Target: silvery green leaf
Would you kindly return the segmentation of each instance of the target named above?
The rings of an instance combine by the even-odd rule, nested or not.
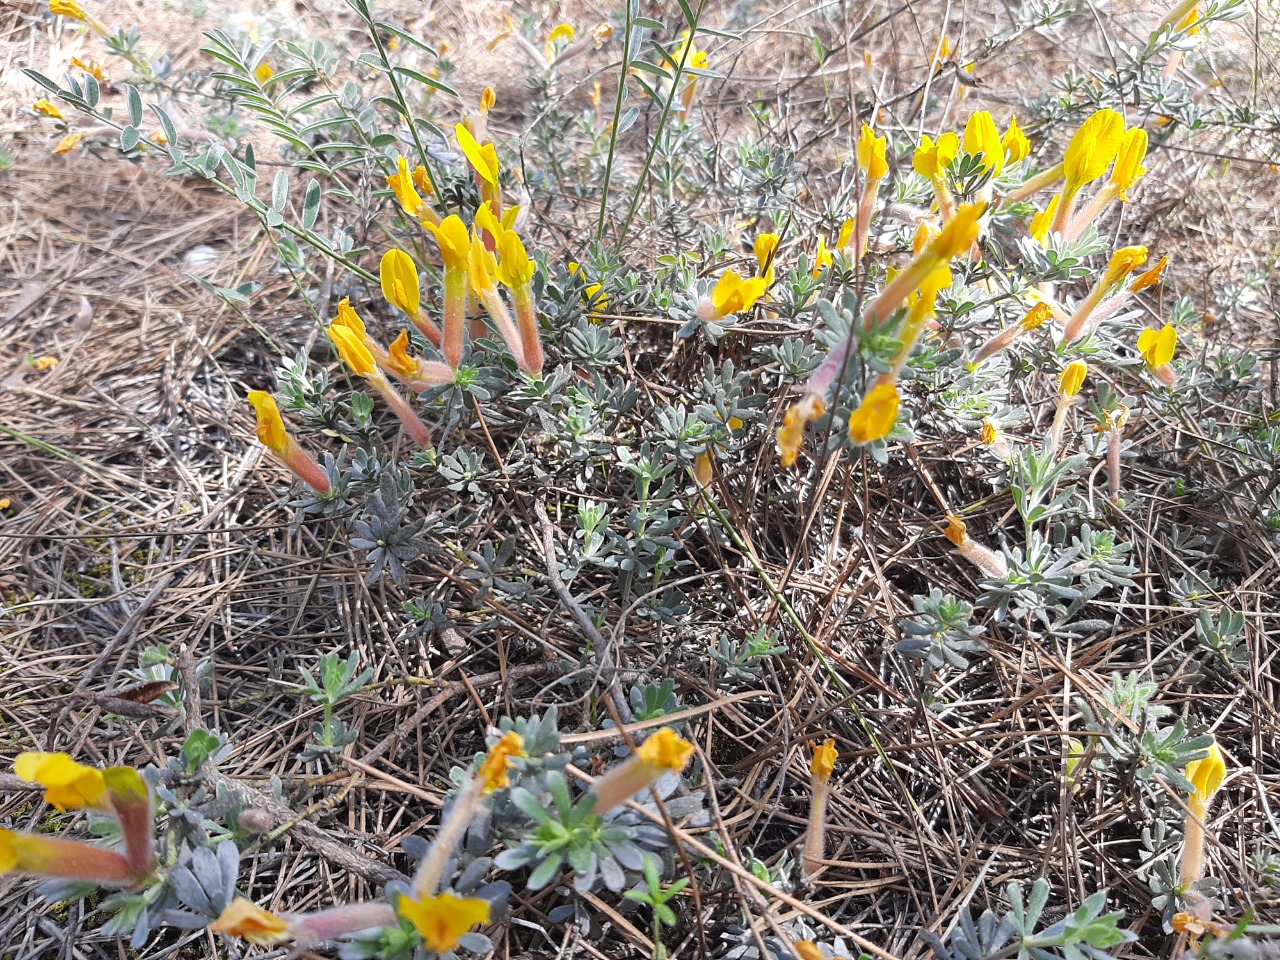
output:
[[[126,152],[134,150],[137,146],[140,140],[140,135],[136,126],[127,126],[120,131],[120,139],[121,149]]]
[[[125,88],[127,105],[130,118],[131,125],[138,128],[141,124],[143,119],[143,107],[140,95],[135,86],[126,83]]]
[[[272,193],[272,210],[279,212],[283,211],[288,201],[289,191],[289,177],[286,171],[281,170],[277,172],[273,182]]]

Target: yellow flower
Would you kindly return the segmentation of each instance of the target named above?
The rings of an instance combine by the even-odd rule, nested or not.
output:
[[[412,318],[418,315],[420,308],[420,290],[418,273],[416,265],[408,254],[396,247],[385,252],[380,262],[380,281],[383,294],[387,301]]]
[[[415,188],[414,178],[409,172],[407,159],[401,155],[397,160],[397,173],[387,177],[386,182],[395,194],[403,210],[410,216],[416,218],[425,205],[425,201]]]
[[[1120,150],[1124,136],[1125,126],[1124,116],[1113,110],[1103,108],[1087,119],[1073,136],[1066,150],[1064,160],[1064,174],[1068,188],[1073,188],[1075,192],[1082,186],[1096,180],[1104,174]]]
[[[1149,367],[1153,369],[1163,366],[1171,361],[1175,353],[1178,340],[1177,330],[1170,324],[1166,324],[1158,331],[1146,327],[1140,334],[1136,346]]]
[[[570,23],[560,23],[549,33],[548,42],[555,44],[557,41],[572,42],[576,35],[576,30]]]
[[[521,239],[514,230],[505,230],[499,241],[499,251],[501,258],[497,270],[497,277],[504,284],[513,290],[527,286],[533,278],[536,268],[535,262],[529,258]]]
[[[1134,293],[1139,292],[1160,282],[1163,273],[1170,259],[1166,254],[1156,265],[1139,276],[1133,281],[1129,290]]]
[[[997,127],[990,113],[984,110],[976,112],[970,116],[965,128],[963,140],[963,149],[967,154],[983,156],[983,170],[991,170],[998,174],[1002,171],[1005,160],[1005,150]]]
[[[794,949],[798,960],[827,960],[821,950],[815,942],[807,940],[799,940],[794,943]]]
[[[863,444],[884,438],[889,434],[896,422],[900,404],[900,396],[895,384],[887,383],[873,387],[866,395],[857,409],[850,415],[849,424],[850,438],[856,444]]]
[[[44,800],[61,810],[98,807],[107,790],[102,771],[76,762],[67,753],[23,752],[17,757],[14,767],[16,775],[25,782],[38,783],[45,788]]]
[[[722,276],[713,290],[711,297],[716,318],[722,318],[731,314],[740,314],[751,308],[764,293],[768,285],[766,278],[756,278],[744,279],[735,270],[728,270]]]
[[[268,64],[263,61],[254,71],[254,75],[260,85],[264,85],[275,76],[275,70]]]
[[[809,392],[802,400],[788,408],[784,415],[783,422],[777,433],[777,441],[781,454],[781,463],[784,468],[789,468],[795,463],[800,448],[803,442],[806,425],[812,420],[822,416],[825,412],[825,405],[821,397]]]
[[[497,290],[493,277],[497,270],[495,257],[477,237],[469,244],[467,267],[468,279],[473,290],[478,294]]]
[[[471,243],[470,234],[462,219],[455,214],[445,218],[438,227],[430,223],[426,224],[427,229],[433,234],[440,248],[446,270],[466,270]],[[481,209],[488,209],[488,204],[482,204]]]
[[[1215,742],[1209,748],[1208,756],[1188,763],[1185,770],[1186,777],[1193,785],[1192,806],[1206,812],[1214,796],[1221,787],[1226,775],[1226,764],[1220,749]]]
[[[522,737],[514,731],[509,731],[490,749],[486,758],[480,768],[478,776],[483,785],[483,793],[488,794],[498,789],[510,787],[509,771],[512,766],[512,758],[524,755],[524,746]]]
[[[1011,165],[1024,159],[1031,153],[1031,146],[1028,139],[1020,128],[1015,117],[1011,119],[1009,127],[1001,141],[1004,149],[1006,162]]]
[[[65,154],[73,151],[84,138],[83,134],[76,132],[65,134],[53,150],[53,154]]]
[[[758,265],[758,276],[766,279],[771,286],[775,278],[775,257],[780,238],[777,233],[762,233],[756,237],[754,244],[754,252]]]
[[[1047,246],[1049,232],[1061,201],[1061,194],[1055,194],[1044,211],[1038,213],[1033,216],[1029,229],[1030,235],[1042,246]]]
[[[820,745],[815,746],[811,764],[811,774],[822,782],[829,781],[833,773],[838,754],[835,745],[834,739],[828,739]]]
[[[941,179],[950,165],[959,153],[960,143],[958,136],[951,131],[941,135],[935,143],[933,138],[927,135],[922,136],[920,144],[913,156],[913,169],[921,175],[935,181]]]
[[[497,187],[500,169],[495,146],[491,143],[479,144],[469,130],[462,123],[455,126],[455,135],[460,148],[480,178],[491,187]]]
[[[418,362],[408,354],[409,336],[408,328],[401,330],[400,334],[390,344],[388,350],[388,356],[385,366],[388,371],[398,376],[405,377],[414,377],[418,371]]]
[[[999,430],[993,422],[989,421],[985,421],[982,426],[981,437],[983,444],[989,446],[994,445],[1000,438]]]
[[[479,103],[479,109],[486,113],[493,109],[496,103],[496,93],[492,87],[486,86],[482,92]]]
[[[360,338],[348,327],[341,325],[331,325],[328,330],[330,338],[335,346],[342,361],[356,374],[363,377],[370,377],[378,372],[373,356]]]
[[[827,248],[825,242],[825,237],[820,236],[818,247],[815,257],[814,264],[811,273],[812,278],[816,279],[824,268],[830,267],[833,262],[833,252]]]
[[[968,253],[978,236],[981,228],[980,220],[985,213],[988,205],[984,203],[973,203],[960,206],[956,214],[929,244],[928,249],[939,257],[950,259]]]
[[[1145,173],[1144,161],[1148,144],[1148,136],[1143,128],[1132,128],[1125,134],[1111,173],[1111,183],[1122,201],[1129,202],[1125,192]]]
[[[589,317],[597,319],[601,313],[607,310],[609,305],[609,297],[600,283],[591,283],[584,286],[584,297],[590,310]]]
[[[257,415],[256,435],[261,442],[279,456],[283,456],[289,445],[289,438],[274,397],[265,391],[256,390],[248,392],[248,400],[253,406]]]
[[[1120,283],[1134,270],[1146,261],[1148,252],[1146,247],[1140,246],[1132,246],[1118,249],[1111,257],[1102,283],[1108,287],[1112,287]]]
[[[208,930],[242,938],[257,946],[272,946],[291,939],[288,920],[258,906],[246,898],[236,896],[215,921],[209,925]]]
[[[63,119],[63,115],[60,110],[56,106],[46,99],[41,98],[34,103],[31,108],[37,114],[55,119]]]
[[[76,0],[50,0],[50,12],[55,15],[60,15],[83,21],[87,20],[87,15],[85,11]]]
[[[642,743],[637,749],[637,755],[641,761],[650,766],[667,771],[682,771],[694,752],[694,746],[667,727],[662,727]]]
[[[1038,328],[1051,317],[1052,312],[1048,304],[1042,301],[1035,304],[1023,317],[1019,323],[1024,331],[1030,331]]]
[[[888,166],[886,156],[887,138],[876,136],[872,128],[864,122],[857,146],[857,163],[869,180],[878,181],[888,173]]]
[[[854,231],[856,227],[856,221],[851,218],[843,221],[839,231],[837,243],[837,248],[843,250],[848,247],[853,237]]]
[[[338,302],[337,316],[331,321],[331,325],[335,324],[348,327],[362,340],[367,336],[366,328],[362,319],[350,304],[350,297],[344,297]]]
[[[1087,364],[1083,361],[1076,360],[1068,364],[1061,373],[1059,379],[1059,396],[1064,399],[1072,398],[1079,394],[1088,371]]]
[[[414,167],[412,174],[412,183],[420,193],[426,196],[433,196],[435,192],[427,173],[426,169],[423,165],[419,164]]]
[[[959,516],[947,515],[948,525],[944,530],[944,534],[951,543],[958,547],[963,546],[967,540],[967,525]]]
[[[95,59],[90,59],[87,62],[78,57],[73,57],[70,62],[71,66],[78,67],[95,78],[101,84],[106,84],[110,81],[108,75],[100,63]]]
[[[424,895],[420,900],[401,894],[394,905],[397,913],[413,925],[430,951],[441,954],[455,950],[466,933],[473,927],[490,921],[491,907],[489,901],[478,898],[461,898],[446,892],[436,895]]]

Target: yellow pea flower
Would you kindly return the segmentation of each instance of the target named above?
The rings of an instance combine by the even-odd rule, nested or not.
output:
[[[714,313],[713,319],[719,319],[732,314],[740,314],[751,308],[764,293],[768,285],[767,280],[761,277],[745,279],[731,268],[723,274],[711,294],[711,303]]]
[[[856,221],[851,218],[843,221],[840,228],[836,245],[838,249],[846,250],[853,238],[856,225]]]
[[[37,114],[55,119],[63,119],[63,115],[59,108],[46,99],[42,98],[33,103],[31,109]]]
[[[249,392],[247,398],[254,408],[256,416],[256,436],[266,446],[297,476],[320,493],[328,493],[331,488],[327,475],[315,460],[307,454],[287,432],[274,397],[265,391],[255,390]]]
[[[360,338],[348,327],[341,325],[331,325],[328,330],[330,338],[336,348],[340,358],[356,375],[367,378],[376,377],[378,372],[373,356]]]
[[[1129,199],[1125,192],[1145,173],[1144,161],[1148,145],[1148,136],[1143,128],[1131,128],[1125,135],[1112,169],[1111,184],[1117,196],[1126,203]]]
[[[55,15],[65,16],[74,19],[84,21],[87,19],[87,14],[83,7],[75,0],[50,0],[50,12]]]
[[[388,302],[412,318],[416,318],[420,312],[420,287],[417,266],[408,254],[396,248],[386,251],[380,261],[380,279],[382,292]]]
[[[821,744],[815,746],[811,763],[811,772],[814,777],[822,781],[830,781],[838,755],[834,739],[828,739]]]
[[[637,748],[633,756],[609,771],[597,781],[593,789],[597,799],[595,813],[600,814],[612,809],[640,791],[654,784],[666,773],[683,771],[694,751],[693,745],[679,736],[669,728],[664,727],[655,732]]]
[[[439,225],[427,224],[427,228],[435,238],[440,249],[446,270],[466,271],[470,248],[470,232],[461,218],[454,214],[443,219]],[[484,204],[481,209],[488,210],[488,205]]]
[[[849,421],[850,438],[854,444],[863,444],[885,438],[891,431],[897,420],[901,398],[896,386],[890,382],[873,387],[863,399],[859,407],[852,412]]]
[[[1152,268],[1137,277],[1130,285],[1130,293],[1136,293],[1155,285],[1160,282],[1163,273],[1169,261],[1167,254]]]
[[[460,148],[481,180],[491,187],[497,187],[500,169],[495,147],[492,143],[479,144],[470,131],[462,123],[455,126],[455,135]]]
[[[1048,304],[1042,301],[1036,303],[1018,322],[1023,331],[1032,331],[1043,325],[1052,315],[1052,311]]]
[[[397,914],[411,923],[428,949],[438,954],[449,953],[457,948],[463,936],[472,928],[490,922],[491,906],[486,899],[467,897],[460,897],[444,892],[436,895],[426,894],[418,900],[403,894],[397,898],[395,906]]]
[[[496,257],[477,239],[473,239],[468,248],[467,270],[469,282],[473,291],[479,296],[492,292],[496,292],[496,285],[494,280],[497,270]]]
[[[417,191],[414,177],[409,171],[407,159],[400,155],[397,159],[397,173],[386,177],[386,182],[395,194],[404,212],[413,218],[418,219],[426,204],[423,198]]]
[[[76,762],[68,753],[23,752],[16,758],[14,769],[18,777],[27,783],[37,783],[45,788],[44,799],[61,811],[83,808],[97,809],[101,807],[107,788],[102,771]]]
[[[498,251],[501,257],[497,270],[497,277],[505,285],[515,291],[528,286],[532,279],[536,270],[536,264],[528,255],[521,239],[515,230],[505,230],[498,241]]]
[[[988,204],[983,203],[963,204],[957,212],[955,217],[945,225],[940,233],[931,241],[926,249],[935,255],[946,259],[950,259],[967,253],[976,241],[981,229],[981,218],[986,212]]]
[[[367,336],[367,331],[363,320],[351,305],[349,297],[342,297],[338,304],[336,317],[331,321],[331,325],[335,324],[348,327],[362,340]]]
[[[637,750],[637,756],[645,763],[666,772],[683,770],[694,752],[694,746],[682,738],[669,728],[663,727],[650,736]]]
[[[831,266],[834,260],[833,252],[825,246],[825,237],[819,236],[818,248],[815,256],[814,265],[811,272],[811,276],[814,280],[821,274],[822,270]]]
[[[809,422],[824,415],[826,408],[822,397],[815,393],[807,393],[801,400],[788,408],[783,417],[783,423],[777,433],[777,441],[781,456],[781,463],[784,468],[789,468],[794,464],[803,441],[806,427]]]
[[[1036,213],[1032,218],[1029,229],[1030,236],[1034,239],[1043,247],[1048,247],[1048,236],[1057,213],[1062,198],[1061,194],[1055,194],[1044,211]]]
[[[1194,787],[1188,799],[1189,812],[1184,825],[1184,843],[1181,861],[1180,880],[1184,889],[1202,878],[1204,873],[1204,849],[1205,845],[1204,822],[1213,799],[1221,787],[1226,775],[1226,762],[1216,742],[1210,745],[1207,757],[1188,763],[1184,772]]]
[[[969,537],[966,523],[958,516],[948,515],[944,535],[956,548],[958,553],[991,579],[1001,579],[1008,574],[1007,562],[1004,557]]]
[[[81,69],[88,74],[93,76],[99,83],[105,85],[110,82],[108,74],[99,62],[95,59],[90,59],[86,61],[78,57],[73,57],[70,61],[70,65]]]
[[[80,143],[84,138],[83,134],[77,132],[73,132],[65,135],[54,148],[52,152],[55,154],[64,154],[72,152]]]
[[[767,285],[772,285],[775,279],[775,254],[781,238],[775,233],[762,233],[756,237],[753,247],[758,266],[758,276],[767,280]]]
[[[794,950],[798,960],[828,960],[819,947],[814,941],[806,940],[799,940],[794,942]]]
[[[921,175],[933,180],[937,180],[943,177],[947,169],[959,154],[960,142],[958,136],[951,131],[941,135],[936,141],[928,135],[922,135],[919,147],[913,153],[913,169]]]
[[[857,157],[858,165],[870,180],[878,181],[888,174],[888,166],[886,157],[887,137],[877,137],[873,129],[868,124],[863,123],[857,147]]]
[[[1149,367],[1154,370],[1171,362],[1176,350],[1178,339],[1177,329],[1166,323],[1159,331],[1145,327],[1138,337],[1137,347]]]
[[[1145,246],[1132,246],[1118,249],[1111,257],[1103,280],[1103,285],[1110,289],[1121,283],[1138,267],[1145,263],[1148,252]]]
[[[1031,144],[1019,126],[1016,117],[1011,119],[1009,127],[1001,141],[1005,156],[1006,163],[1011,165],[1019,162],[1027,157],[1031,151]]]
[[[509,731],[491,748],[479,770],[478,776],[483,785],[483,793],[487,794],[510,786],[509,770],[512,766],[512,758],[524,756],[524,745],[522,737],[514,731]]]
[[[263,62],[254,70],[254,75],[260,85],[265,85],[276,75],[274,70],[268,63]]]
[[[70,879],[110,887],[123,887],[137,884],[141,878],[124,856],[112,850],[86,843],[0,829],[0,874],[11,873]]]
[[[991,170],[997,175],[1003,170],[1005,159],[1005,150],[997,127],[989,111],[984,110],[973,113],[966,124],[963,140],[963,149],[967,154],[983,156],[983,170]]]
[[[1083,361],[1076,360],[1068,364],[1060,374],[1058,392],[1060,397],[1064,399],[1074,398],[1081,390],[1088,371],[1087,364]]]
[[[1121,148],[1125,131],[1124,116],[1112,109],[1102,109],[1090,116],[1074,134],[1066,150],[1064,160],[1065,194],[1072,197],[1083,186],[1100,178],[1112,163]]]
[[[260,907],[246,898],[237,896],[231,902],[208,928],[211,931],[245,939],[255,946],[273,946],[292,939],[289,922],[284,918]]]
[[[479,105],[480,112],[488,113],[496,104],[496,93],[492,87],[486,86],[483,90],[480,98]]]

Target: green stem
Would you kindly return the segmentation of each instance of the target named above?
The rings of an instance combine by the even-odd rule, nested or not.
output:
[[[634,0],[624,0],[626,8],[625,14],[623,60],[616,94],[613,118],[610,129],[610,137],[608,154],[604,175],[597,228],[597,241],[602,243],[608,199],[619,131],[619,123],[628,73],[631,62],[631,46],[633,27]]]
[[[429,182],[436,197],[442,196],[439,185],[433,172],[430,159],[420,136],[415,122],[395,73],[394,67],[390,64],[385,47],[378,33],[373,19],[370,15],[366,20],[370,35],[378,51],[379,56],[386,67],[388,76],[397,102],[402,110]]]

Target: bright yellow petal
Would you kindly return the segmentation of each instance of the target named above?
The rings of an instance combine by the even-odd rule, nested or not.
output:
[[[823,744],[815,746],[811,764],[811,772],[818,779],[824,782],[829,781],[833,773],[838,754],[835,745],[834,739],[827,739]]]
[[[457,949],[463,935],[474,926],[489,923],[491,910],[489,902],[479,898],[460,898],[446,892],[435,896],[427,895],[419,900],[403,895],[398,897],[395,906],[396,912],[414,926],[429,950],[440,955]]]
[[[377,370],[373,356],[363,342],[350,328],[340,325],[330,325],[328,333],[342,361],[357,375],[367,377],[375,374]]]
[[[978,111],[971,116],[966,124],[963,141],[965,153],[982,156],[984,169],[991,170],[998,174],[1003,168],[1005,155],[998,129],[989,111]]]
[[[900,394],[894,384],[882,384],[872,388],[857,409],[850,415],[849,426],[851,440],[856,444],[863,444],[885,438],[891,431],[896,422],[900,405]]]
[[[344,297],[338,302],[337,315],[330,323],[349,327],[363,340],[367,335],[366,327],[362,319],[350,304],[350,297]]]
[[[512,758],[524,756],[524,746],[522,737],[514,731],[509,731],[491,748],[477,775],[484,785],[483,792],[487,794],[510,786],[509,771],[512,766]]]
[[[491,144],[487,144],[489,151],[484,150],[471,133],[463,124],[457,124],[455,128],[455,135],[459,146],[476,172],[484,181],[492,186],[497,186],[499,172],[496,160],[496,153],[493,149]]]
[[[1209,802],[1221,787],[1226,775],[1226,763],[1216,742],[1210,746],[1208,757],[1190,762],[1186,767],[1186,776],[1193,784],[1197,800],[1207,808]]]
[[[464,222],[456,215],[451,215],[442,221],[438,227],[430,223],[426,224],[427,229],[432,233],[438,244],[447,270],[465,270],[471,242],[470,233]],[[488,211],[488,204],[482,204],[481,209]],[[479,223],[479,214],[476,219]]]
[[[1124,117],[1114,110],[1102,109],[1090,116],[1075,133],[1066,150],[1064,160],[1064,175],[1069,186],[1078,187],[1092,182],[1102,176],[1115,158],[1120,149],[1125,131]]]
[[[420,290],[417,266],[408,254],[396,248],[392,248],[385,252],[380,263],[380,278],[382,291],[387,301],[411,317],[417,315],[420,308]]]
[[[1064,399],[1074,397],[1079,394],[1088,371],[1085,361],[1073,361],[1061,372],[1059,379],[1059,395]]]
[[[1144,162],[1148,145],[1148,136],[1143,128],[1133,128],[1126,133],[1112,170],[1111,181],[1118,191],[1118,196],[1125,201],[1129,200],[1125,193],[1145,172]]]
[[[1014,164],[1026,158],[1031,152],[1030,142],[1018,125],[1016,118],[1013,118],[1002,140],[1007,164]]]
[[[637,749],[637,756],[648,765],[672,771],[681,771],[686,766],[694,751],[693,745],[679,736],[668,727],[662,727],[642,743]]]
[[[290,940],[289,923],[285,919],[258,906],[246,898],[236,896],[215,921],[209,925],[208,930],[246,939],[255,946],[271,946]]]
[[[45,789],[45,800],[61,810],[97,807],[107,790],[101,770],[78,763],[66,753],[25,752],[19,755],[15,762],[15,772],[21,780],[41,784]]]
[[[859,166],[869,179],[877,181],[883,178],[888,172],[888,168],[886,156],[887,138],[876,136],[874,130],[868,125],[863,123],[857,147],[857,158]]]
[[[254,407],[257,419],[256,434],[260,441],[278,455],[283,456],[289,445],[289,437],[279,412],[277,404],[273,396],[265,391],[256,390],[250,391],[247,398]]]

